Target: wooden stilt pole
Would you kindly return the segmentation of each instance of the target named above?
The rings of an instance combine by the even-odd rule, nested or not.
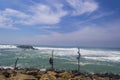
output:
[[[80,72],[80,57],[81,59],[80,49],[78,47],[78,58],[77,56],[78,62],[78,72]]]
[[[17,63],[19,59],[18,57],[15,62],[14,69],[17,69],[16,65],[17,67]]]

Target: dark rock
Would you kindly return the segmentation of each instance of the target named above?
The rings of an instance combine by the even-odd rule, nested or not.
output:
[[[28,45],[20,45],[16,47],[19,47],[17,48],[26,49],[30,49],[34,50],[36,49],[32,46]]]
[[[5,71],[4,73],[3,71],[3,75],[7,78],[11,77],[10,76],[10,73],[9,73]]]

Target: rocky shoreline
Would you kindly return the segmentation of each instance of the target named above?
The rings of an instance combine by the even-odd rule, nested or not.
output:
[[[107,73],[96,73],[92,74],[88,73],[80,73],[79,71],[79,73],[76,71],[70,71],[54,70],[55,71],[48,70],[44,71],[37,69],[31,69],[28,68],[24,69],[15,69],[17,70],[11,69],[0,69],[0,80],[120,80],[120,76],[119,74]]]

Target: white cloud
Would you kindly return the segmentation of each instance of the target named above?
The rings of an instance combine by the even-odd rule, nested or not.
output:
[[[61,4],[60,4],[56,6],[55,5],[53,9],[52,7],[46,5],[40,4],[36,4],[38,5],[32,6],[30,7],[29,11],[32,15],[31,16],[31,20],[30,18],[27,22],[26,20],[26,23],[31,24],[56,24],[60,22],[62,17],[66,16],[67,15],[67,11],[65,11],[62,9],[63,5]]]
[[[27,18],[29,16],[23,12],[16,10],[8,8],[7,8],[3,11],[2,12],[2,16],[9,18],[13,17],[14,19],[14,17],[17,18],[22,18],[20,19]]]
[[[26,40],[29,42],[31,42],[43,45],[79,45],[86,46],[84,45],[89,46],[97,46],[95,45],[100,46],[119,46],[120,44],[120,34],[119,36],[120,32],[119,33],[120,28],[119,25],[120,25],[119,21],[115,21],[117,22],[111,22],[107,24],[102,25],[102,26],[101,28],[99,24],[99,26],[95,26],[89,25],[84,27],[84,28],[74,32],[66,33],[60,33],[54,32],[48,35],[49,34],[45,35],[39,35],[35,37],[32,39]]]
[[[17,24],[28,25],[32,25],[43,24],[47,25],[56,24],[60,22],[62,17],[63,17],[67,15],[67,11],[63,10],[63,6],[62,4],[58,4],[57,6],[52,7],[47,5],[41,4],[36,4],[36,5],[28,7],[28,10],[25,12],[23,12],[21,11],[8,8],[7,7],[4,11],[0,11],[0,28],[14,28],[16,27],[12,27]]]
[[[15,29],[17,28],[13,27],[13,21],[10,19],[3,16],[2,17],[0,13],[0,28],[11,29]]]
[[[19,29],[15,27],[14,24],[16,24],[17,21],[21,22],[19,21],[22,20],[26,18],[27,16],[27,15],[19,11],[7,8],[3,11],[0,11],[0,28],[13,29]]]
[[[72,15],[80,15],[85,13],[89,13],[93,12],[98,9],[98,3],[93,0],[67,0],[67,1],[74,10],[72,11]]]

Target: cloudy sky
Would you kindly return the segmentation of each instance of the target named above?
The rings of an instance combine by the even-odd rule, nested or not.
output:
[[[120,4],[119,6],[120,0],[0,0],[0,44],[26,44],[45,45],[66,46],[77,46],[96,47],[120,47]]]

